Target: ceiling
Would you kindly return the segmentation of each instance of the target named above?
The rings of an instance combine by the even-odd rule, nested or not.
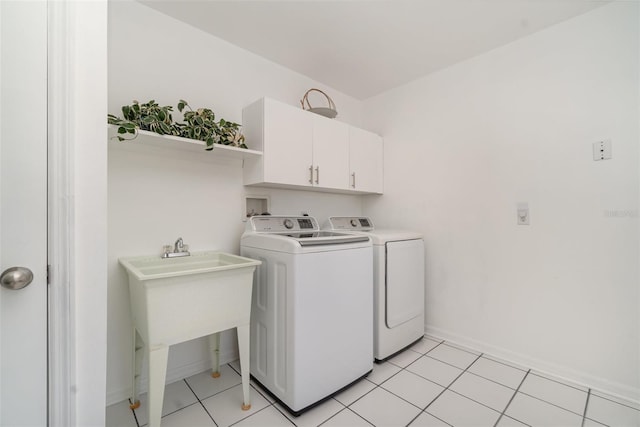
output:
[[[139,0],[148,6],[358,99],[365,99],[461,61],[498,47],[607,3],[601,0],[236,0]]]

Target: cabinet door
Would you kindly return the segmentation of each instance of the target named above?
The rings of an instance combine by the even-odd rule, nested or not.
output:
[[[356,191],[368,192],[381,194],[383,191],[383,139],[378,135],[358,128],[350,127],[349,138],[349,157],[350,175],[349,188]]]
[[[312,148],[313,140],[312,133],[313,129],[312,118],[309,113],[279,102],[265,99],[264,110],[264,182],[306,186],[311,186],[311,171],[313,156]]]
[[[314,176],[313,185],[319,187],[337,189],[348,189],[348,180],[349,162],[348,158],[349,150],[349,126],[344,123],[319,116],[313,116],[313,154]]]

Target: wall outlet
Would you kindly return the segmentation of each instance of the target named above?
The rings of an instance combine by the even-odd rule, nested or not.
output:
[[[530,215],[529,210],[528,203],[518,203],[517,206],[517,224],[520,225],[529,225],[530,223]]]
[[[600,141],[592,143],[593,156],[593,160],[596,161],[611,159],[612,157],[612,145],[611,140],[604,140]]]

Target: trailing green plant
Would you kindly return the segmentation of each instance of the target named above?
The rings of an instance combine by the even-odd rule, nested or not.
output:
[[[179,135],[179,129],[173,121],[171,113],[173,109],[172,106],[161,106],[153,100],[143,104],[141,104],[135,99],[131,105],[126,105],[122,107],[123,119],[110,114],[108,116],[108,123],[113,124],[118,126],[118,137],[119,141],[126,140],[120,135],[127,134],[133,134],[135,139],[136,133],[136,129],[146,130],[163,135]]]
[[[181,136],[188,138],[205,141],[207,150],[212,150],[215,144],[229,145],[243,148],[248,148],[244,143],[244,136],[240,133],[239,124],[222,119],[218,122],[215,121],[215,115],[213,111],[207,108],[200,108],[194,111],[187,101],[180,100],[178,104],[178,110],[182,113],[186,107],[190,110],[183,113],[185,124],[179,124]]]
[[[240,131],[240,125],[236,123],[220,119],[219,125],[221,138],[220,144],[236,146],[242,148],[248,148],[244,143],[245,139],[244,135]]]
[[[182,113],[185,121],[181,123],[173,121],[171,113],[173,109],[169,106],[160,107],[153,99],[144,105],[134,100],[133,104],[122,106],[123,119],[109,113],[108,118],[108,123],[118,126],[117,137],[119,141],[134,139],[137,135],[138,129],[151,131],[163,135],[174,135],[204,141],[206,145],[206,150],[212,150],[215,144],[228,145],[246,149],[247,147],[244,143],[245,138],[240,131],[240,124],[221,119],[216,123],[214,113],[211,109],[203,108],[193,110],[187,101],[182,100],[178,101],[178,111]],[[132,134],[133,138],[124,138],[125,134]],[[189,111],[184,111],[186,107]]]
[[[180,135],[187,138],[205,141],[207,150],[213,149],[213,145],[219,142],[218,125],[215,121],[215,115],[212,110],[205,108],[201,108],[193,111],[186,101],[180,100],[178,104],[178,110],[182,113],[185,107],[189,108],[189,111],[185,111],[183,115],[186,124],[180,124]]]
[[[135,123],[120,118],[112,114],[108,114],[108,123],[114,125],[118,126],[117,131],[118,135],[116,136],[118,140],[122,142],[122,141],[134,139],[137,135],[136,127]],[[133,134],[133,138],[126,138],[122,135],[126,134]]]

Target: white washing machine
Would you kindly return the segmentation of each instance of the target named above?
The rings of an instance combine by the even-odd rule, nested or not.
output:
[[[253,378],[294,415],[298,415],[352,384],[369,373],[373,367],[373,342],[372,243],[368,236],[326,231],[321,231],[314,217],[255,216],[248,219],[247,228],[241,239],[241,255],[263,261],[255,272],[251,316],[250,371]]]
[[[425,311],[424,244],[423,237],[419,233],[410,231],[375,229],[372,221],[367,217],[330,217],[324,229],[346,232],[370,236],[373,244],[374,318],[374,357],[376,361],[383,361],[402,351],[423,337],[425,332]]]

